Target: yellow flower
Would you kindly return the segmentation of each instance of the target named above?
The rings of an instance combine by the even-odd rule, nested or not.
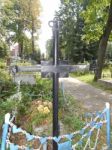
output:
[[[52,106],[52,103],[50,102],[49,101],[48,106],[51,110]]]
[[[43,112],[44,108],[44,106],[43,105],[39,105],[37,108],[39,112]]]
[[[50,111],[48,107],[44,107],[44,109],[43,113],[46,114],[50,113]]]

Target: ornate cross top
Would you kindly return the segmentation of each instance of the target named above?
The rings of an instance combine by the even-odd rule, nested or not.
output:
[[[56,74],[56,72],[59,76],[60,77],[67,77],[68,75],[69,70],[70,72],[70,66],[64,64],[67,64],[62,61],[59,61],[59,25],[60,27],[58,18],[54,18],[54,20],[49,22],[49,26],[52,28],[53,34],[53,62],[49,62],[45,63],[47,62],[42,62],[41,70],[42,74],[42,76],[43,78],[45,74],[46,77],[46,73],[50,73],[52,76],[52,74]]]

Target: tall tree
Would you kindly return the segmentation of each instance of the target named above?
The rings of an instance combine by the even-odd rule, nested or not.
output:
[[[40,22],[39,18],[36,17],[40,15],[41,7],[36,7],[39,6],[40,6],[40,1],[38,0],[29,0],[29,16],[31,20],[30,23],[31,21],[31,30],[32,44],[32,53],[34,53],[35,49],[35,39],[34,35],[36,31],[37,33],[37,31],[40,27]]]
[[[91,0],[88,2],[88,6],[86,7],[86,11],[83,12],[83,14],[85,21],[86,26],[85,27],[85,31],[86,33],[85,38],[89,41],[93,41],[99,40],[98,58],[97,61],[97,69],[95,75],[94,80],[97,80],[96,81],[101,78],[102,70],[104,62],[105,55],[106,51],[107,43],[109,39],[110,33],[111,35],[112,25],[112,0],[101,0],[97,1],[93,0]]]
[[[83,4],[83,5],[78,2],[79,1],[69,0],[69,3],[67,2],[62,1],[62,3],[59,10],[56,15],[60,18],[61,22],[60,35],[60,42],[61,56],[66,59],[72,60],[72,61],[77,63],[80,62],[84,62],[85,58],[87,60],[91,59],[94,54],[95,56],[95,49],[94,51],[90,50],[93,48],[93,50],[95,46],[97,46],[96,44],[92,42],[89,44],[83,40],[82,41],[82,37],[84,34],[83,28],[84,26],[84,22],[80,15],[80,14],[85,8],[86,3]]]
[[[112,27],[112,0],[110,2],[110,6],[108,14],[108,17],[105,28],[104,29],[103,33],[100,40],[98,54],[98,55],[97,70],[94,78],[96,81],[101,78],[102,70],[104,62],[105,52],[106,54],[107,43],[109,39],[110,33],[111,35]]]
[[[10,1],[8,0],[3,0],[5,1],[1,0],[0,3],[0,57],[5,57],[5,55],[7,55],[9,48],[9,33],[6,26],[7,22],[11,20],[5,15],[4,10],[4,6],[6,2],[9,6],[10,5]]]
[[[24,40],[26,40],[27,36],[26,37],[26,32],[32,32],[32,38],[30,39],[33,39],[32,41],[34,41],[34,34],[35,33],[37,32],[37,36],[38,34],[37,30],[40,28],[40,22],[39,18],[40,12],[40,5],[39,0],[31,0],[32,3],[28,3],[27,1],[21,0],[4,0],[3,12],[2,10],[1,14],[2,18],[2,23],[4,27],[5,25],[6,31],[5,33],[9,33],[8,36],[11,42],[18,42],[19,44],[20,52],[20,56],[22,56],[24,52],[23,47],[24,49]],[[32,44],[33,49],[32,52],[34,49],[34,44]]]
[[[53,43],[53,39],[48,39],[46,43],[46,48],[47,52],[46,50],[47,54],[47,58],[49,59],[52,58],[53,53],[52,55],[53,44],[51,43]]]

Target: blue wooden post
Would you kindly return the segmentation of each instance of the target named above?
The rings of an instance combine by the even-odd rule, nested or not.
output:
[[[6,141],[8,132],[9,124],[10,114],[9,113],[5,115],[5,122],[3,126],[2,138],[1,149],[1,150],[5,150],[6,148]]]
[[[107,127],[107,135],[106,139],[107,137],[107,142],[108,150],[110,150],[111,144],[111,127],[110,114],[110,104],[108,103],[106,103],[106,114],[107,124],[106,129]]]

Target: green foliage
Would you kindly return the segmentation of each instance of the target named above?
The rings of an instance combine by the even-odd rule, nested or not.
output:
[[[94,55],[96,58],[96,52],[98,45],[97,41],[96,43],[92,42],[88,44],[88,43],[83,40],[82,39],[82,35],[83,37],[84,33],[83,29],[85,24],[84,25],[84,21],[80,15],[83,10],[85,9],[85,5],[88,5],[86,4],[81,4],[77,1],[71,0],[69,0],[69,3],[63,2],[62,3],[59,10],[56,15],[57,16],[59,17],[62,25],[61,24],[60,33],[60,44],[61,56],[63,59],[67,59],[74,62],[78,63],[79,62],[84,62],[84,60],[91,60],[91,59]]]
[[[47,55],[47,59],[50,59],[52,57],[53,45],[53,39],[49,39],[48,41],[47,39],[46,45]]]
[[[72,115],[68,115],[70,116],[66,116],[64,119],[64,122],[67,126],[71,128],[72,132],[73,130],[77,130],[76,131],[81,129],[84,125],[84,124],[83,120],[82,122],[80,118]]]
[[[11,80],[11,78],[6,70],[2,69],[0,69],[0,80],[4,82],[6,82],[10,80]],[[2,65],[1,67],[3,67]]]
[[[1,99],[0,107],[0,111],[1,115],[0,116],[0,127],[3,123],[5,114],[7,113],[11,113],[12,111],[13,109],[14,111],[14,107],[15,107],[17,102],[15,101],[2,101]]]
[[[94,74],[88,73],[81,74],[79,73],[72,73],[71,76],[76,77],[80,80],[86,82],[86,83],[90,83],[90,84],[94,82],[93,80],[94,76]]]
[[[12,83],[11,76],[9,74],[8,70],[6,68],[6,64],[3,59],[1,60],[0,61],[0,100],[3,101],[1,100],[6,100],[10,95],[14,94],[16,90],[15,86],[16,85]]]
[[[112,61],[112,42],[108,42],[107,48],[106,51],[106,59],[107,61]],[[109,63],[110,63],[111,62],[109,62]]]
[[[36,113],[33,117],[32,115],[31,121],[32,119],[32,123],[34,126],[38,126],[42,125],[42,124],[45,120],[49,119],[50,123],[52,119],[50,118],[52,118],[52,114],[44,114],[36,112]]]
[[[37,32],[40,27],[40,22],[39,18],[40,12],[40,4],[39,0],[33,0],[28,2],[23,0],[17,1],[19,0],[5,0],[7,1],[2,0],[0,1],[4,4],[1,7],[0,12],[0,16],[1,20],[0,21],[1,25],[0,30],[0,36],[2,41],[5,41],[5,43],[10,44],[18,42],[19,46],[20,57],[21,56],[23,56],[23,54],[28,54],[30,50],[30,54],[31,53],[33,45],[32,44],[32,40],[34,44],[34,37],[27,37],[26,31],[27,32],[32,33],[32,36],[35,32],[36,33],[38,39],[38,32]]]
[[[1,74],[4,74],[0,76],[1,80],[2,81],[0,85],[1,91],[0,90],[2,98],[1,96],[0,101],[1,99],[0,108],[0,113],[1,111],[0,120],[0,125],[2,125],[3,124],[4,116],[7,112],[11,112],[17,108],[17,115],[16,120],[17,124],[22,124],[26,130],[27,129],[29,130],[27,131],[33,132],[34,127],[40,126],[47,124],[51,124],[52,120],[52,81],[48,79],[42,79],[38,73],[36,76],[36,82],[38,82],[34,85],[32,85],[26,84],[28,85],[22,84],[21,85],[20,90],[22,94],[22,98],[21,101],[16,100],[18,99],[10,100],[9,101],[9,97],[14,94],[18,92],[17,91],[16,85],[11,82],[11,79],[8,73],[3,71],[3,69],[2,68]],[[80,121],[80,117],[79,116],[75,114],[75,117],[72,118],[72,117],[77,109],[79,109],[79,103],[77,107],[76,103],[73,98],[70,97],[66,95],[65,96],[67,100],[67,103],[63,97],[63,95],[61,90],[60,88],[59,95],[59,119],[62,120],[63,123],[65,123],[64,126],[68,126],[72,129],[71,130],[80,128],[82,125],[82,121]],[[45,101],[46,102],[49,104],[50,103],[49,109],[47,109],[48,113],[42,113],[46,110],[39,112],[38,102],[40,101],[40,104],[43,105]],[[2,66],[4,63],[5,62],[1,62]],[[44,108],[47,108],[45,105]],[[50,109],[50,113],[49,111]]]
[[[4,82],[6,82],[10,80],[11,80],[11,76],[9,74],[8,70],[6,69],[6,65],[5,61],[1,60],[0,61],[0,80]]]
[[[18,114],[22,115],[20,116],[27,114],[28,113],[28,109],[30,106],[32,100],[31,97],[30,97],[26,95],[22,95],[22,99],[19,103],[19,104],[17,108],[18,108],[17,111],[18,109]],[[22,92],[24,92],[23,90]]]
[[[32,60],[36,61],[36,63],[40,64],[41,60],[41,53],[39,48],[36,52],[36,50],[31,54],[30,52],[30,55],[29,55]]]
[[[86,110],[84,110],[79,102],[77,104],[77,100],[73,97],[72,96],[65,93],[65,99],[62,99],[60,94],[59,99],[60,103],[59,108],[59,118],[62,123],[63,123],[66,130],[66,132],[71,132],[75,130],[76,132],[76,130],[80,130],[84,125],[84,121],[81,119],[83,114],[84,114],[84,111]]]
[[[52,99],[52,88],[51,81],[48,79],[41,79],[39,74],[38,76],[37,74],[36,79],[36,84],[34,85],[27,84],[23,84],[21,83],[20,91],[22,92],[22,100],[21,104],[25,107],[26,106],[27,108],[27,103],[29,106],[29,103],[33,100],[37,99],[41,99],[51,101]]]
[[[84,34],[83,39],[86,39],[88,41],[99,41],[100,38],[103,33],[105,25],[106,25],[107,18],[108,14],[108,10],[110,3],[110,1],[108,0],[101,0],[97,1],[93,0],[89,0],[88,2],[87,0],[87,4],[86,8],[82,13],[82,15],[85,21],[84,32],[85,30],[85,36]],[[85,3],[85,1],[82,1],[82,3]]]
[[[95,87],[103,90],[107,92],[112,93],[112,88],[109,88],[106,86],[101,85],[99,82],[96,82],[92,79],[94,79],[94,74],[88,73],[83,75],[77,76],[77,74],[76,73],[72,73],[72,77],[75,77],[80,80],[91,85]],[[103,74],[110,73],[109,69],[103,69]],[[107,79],[108,79],[108,78],[107,77]]]
[[[7,56],[8,52],[8,46],[4,41],[0,40],[0,58],[5,58]]]
[[[7,99],[8,98],[16,92],[16,89],[14,84],[10,81],[4,81],[0,80],[0,98],[1,102],[2,100],[6,101]]]
[[[95,41],[99,39],[100,43],[99,41],[98,57],[97,62],[97,67],[94,79],[96,81],[101,78],[102,71],[105,57],[107,45],[107,43],[111,34],[112,26],[111,22],[112,18],[112,1],[107,0],[99,1],[92,0],[88,2],[88,6],[83,14],[85,20],[86,26],[85,25],[86,36],[86,40],[91,41]]]
[[[4,60],[2,59],[0,59],[0,69],[5,69],[6,68],[6,64]]]
[[[7,80],[5,76],[4,77],[4,73],[3,76],[5,81],[3,83],[3,79],[1,75],[0,78],[1,77],[0,91],[1,90],[0,98],[1,102],[0,107],[1,116],[0,121],[0,125],[3,121],[3,120],[5,113],[10,112],[12,112],[13,109],[14,111],[17,106],[18,114],[20,117],[24,116],[28,114],[30,115],[29,108],[30,107],[33,100],[37,100],[39,99],[47,101],[51,101],[52,100],[52,96],[51,91],[52,93],[51,84],[51,80],[41,79],[38,74],[37,77],[37,84],[32,86],[33,85],[26,85],[22,84],[21,86],[22,100],[20,102],[17,100],[16,99],[12,101],[13,100],[7,100],[7,98],[8,98],[15,93],[16,93],[17,89],[16,89],[14,84],[8,79]],[[34,124],[38,124],[45,119],[46,115],[38,115],[38,113],[35,113],[34,118],[32,118],[34,122]],[[1,74],[4,72],[2,70]],[[8,77],[9,79],[9,74]],[[32,122],[31,123],[32,125]]]

